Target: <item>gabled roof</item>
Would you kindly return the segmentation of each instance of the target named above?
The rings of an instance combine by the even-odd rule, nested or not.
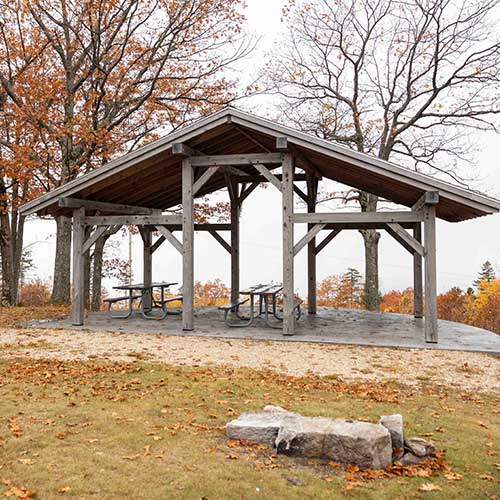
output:
[[[45,194],[21,207],[22,213],[26,215],[35,213],[57,215],[65,212],[58,205],[58,198],[70,196],[92,200],[167,209],[181,203],[181,158],[171,154],[172,143],[182,142],[208,155],[256,153],[276,151],[275,138],[286,136],[289,142],[320,171],[323,176],[350,186],[367,191],[410,208],[425,191],[439,191],[440,199],[437,209],[437,217],[454,222],[494,213],[500,211],[500,202],[492,198],[350,149],[345,147],[233,108],[226,108],[112,161],[101,167]],[[223,172],[214,174],[197,195],[202,196],[221,189],[226,185]],[[240,168],[250,174],[256,173],[252,166]]]

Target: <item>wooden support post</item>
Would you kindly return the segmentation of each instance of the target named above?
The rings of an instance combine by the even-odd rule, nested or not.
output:
[[[422,256],[416,252],[413,255],[414,290],[414,318],[423,318],[423,278],[422,280],[423,263]],[[422,231],[421,224],[417,223],[414,228],[413,233],[414,238],[420,243],[422,242]]]
[[[84,325],[84,302],[85,298],[84,273],[84,256],[82,251],[85,237],[85,228],[82,222],[85,212],[85,208],[81,208],[73,210],[73,227],[72,256],[73,260],[72,265],[72,324],[76,326]]]
[[[293,193],[294,159],[292,155],[288,153],[284,155],[282,168],[283,172],[282,189],[283,239],[283,335],[294,335],[295,320],[293,308],[294,296],[294,250]]]
[[[141,235],[143,239],[143,281],[144,285],[150,285],[152,281],[152,254],[151,250],[152,242],[152,230],[148,227],[144,227],[142,230]],[[146,294],[144,298],[144,307],[150,308],[152,303],[152,298],[150,294]]]
[[[182,287],[183,301],[182,319],[183,321],[183,330],[194,330],[194,214],[193,191],[193,170],[190,159],[187,158],[182,160],[182,206],[183,212],[182,216],[183,238],[183,283]]]
[[[435,220],[436,216],[436,209],[435,205],[426,204],[423,209],[424,213],[424,234],[425,256],[425,301],[426,305],[425,318],[425,338],[426,342],[437,343],[438,339],[437,304],[437,280],[436,257],[436,224]]]
[[[240,259],[239,244],[240,236],[239,229],[240,207],[240,201],[238,198],[238,181],[231,177],[228,181],[232,185],[229,186],[230,200],[231,244],[230,252],[231,258],[231,303],[235,303],[239,299],[240,279]]]
[[[317,285],[316,266],[316,238],[313,238],[308,244],[308,255],[307,259],[308,279],[308,313],[314,316],[317,312],[317,296],[316,289]],[[316,209],[318,182],[317,178],[310,173],[307,173],[307,209],[308,213],[314,213]],[[308,224],[308,230],[311,230],[313,226],[312,224]]]

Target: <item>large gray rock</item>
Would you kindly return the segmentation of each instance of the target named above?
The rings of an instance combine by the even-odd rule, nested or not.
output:
[[[405,439],[404,443],[407,451],[418,457],[426,457],[435,455],[436,449],[434,444],[428,441],[418,437],[413,437],[411,438]]]
[[[399,460],[402,465],[408,466],[412,465],[416,465],[422,462],[427,457],[419,457],[409,452],[406,452]]]
[[[242,413],[239,418],[230,422],[226,426],[226,433],[229,438],[235,440],[250,441],[267,444],[271,446],[275,446],[275,441],[284,418],[288,416],[296,415],[287,411],[280,407],[268,405],[264,408],[264,412],[256,413]]]
[[[393,452],[393,460],[396,460],[402,457],[404,452],[404,439],[403,422],[403,418],[401,414],[393,414],[395,415],[381,416],[379,423],[388,429],[390,433],[391,437]]]
[[[351,420],[316,417],[305,417],[298,415],[288,415],[283,418],[276,440],[276,446],[279,452],[287,454],[309,457],[326,458],[345,464],[352,464],[364,468],[385,468],[392,462],[392,448],[389,430],[381,425]]]

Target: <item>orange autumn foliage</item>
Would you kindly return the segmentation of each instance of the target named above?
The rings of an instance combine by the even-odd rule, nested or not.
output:
[[[477,292],[463,292],[460,288],[455,287],[437,296],[438,314],[440,319],[463,323],[485,329],[500,334],[500,279],[494,279],[488,282],[482,282]],[[401,292],[393,290],[382,296],[381,311],[408,314],[413,314],[413,291],[411,287]]]
[[[47,283],[39,279],[23,285],[20,290],[19,301],[19,305],[24,306],[32,307],[37,306],[43,306],[48,304],[50,299],[50,287]]]
[[[228,79],[225,70],[232,60],[240,56],[237,46],[230,48],[233,40],[238,40],[243,18],[240,12],[241,0],[193,0],[189,2],[134,0],[125,4],[108,0],[89,0],[84,2],[0,0],[1,20],[0,35],[0,120],[2,124],[2,173],[7,179],[27,180],[25,199],[32,198],[108,161],[115,155],[155,138],[160,127],[175,128],[196,116],[205,115],[230,102],[234,94],[235,82]]]
[[[407,288],[407,289],[400,291],[393,290],[389,292],[382,297],[381,302],[380,308],[381,312],[390,312],[406,314],[413,314],[413,288]]]
[[[464,322],[466,301],[468,300],[460,288],[454,287],[448,291],[439,295],[437,299],[438,313],[438,317],[442,319],[458,322]]]
[[[229,288],[219,279],[202,283],[196,280],[194,287],[195,306],[218,306],[228,302],[230,294]]]
[[[495,279],[489,282],[481,284],[480,291],[475,295],[473,299],[466,302],[465,313],[465,322],[469,324],[490,330],[500,334],[500,279]]]
[[[360,282],[360,277],[355,269],[350,269],[342,275],[332,275],[325,278],[318,284],[317,291],[317,303],[319,306],[343,308],[358,309],[362,308],[362,298],[363,288]],[[351,272],[354,272],[354,276],[352,276]]]
[[[125,1],[103,0],[68,1],[64,0],[0,0],[0,220],[0,250],[2,254],[3,303],[16,303],[17,283],[23,219],[17,210],[20,205],[106,163],[115,157],[153,140],[162,134],[225,106],[235,98],[237,82],[230,72],[231,65],[251,50],[241,33],[243,0],[129,0]],[[69,301],[69,269],[70,249],[67,221],[59,219],[52,301],[65,302]]]

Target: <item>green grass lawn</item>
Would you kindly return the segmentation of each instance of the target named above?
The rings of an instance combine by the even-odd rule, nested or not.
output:
[[[499,472],[500,414],[498,397],[434,392],[429,388],[410,390],[396,385],[372,383],[346,384],[334,378],[293,378],[266,371],[223,368],[187,368],[155,365],[41,361],[21,359],[0,362],[0,494],[40,498],[117,499],[317,499],[348,498],[399,499],[428,498],[491,499],[500,491]],[[407,435],[428,436],[444,453],[444,465],[396,469],[380,478],[319,460],[308,461],[275,455],[272,449],[231,442],[225,438],[223,425],[243,411],[260,410],[267,404],[276,404],[304,414],[361,419],[377,422],[379,415],[399,412],[404,415]]]

